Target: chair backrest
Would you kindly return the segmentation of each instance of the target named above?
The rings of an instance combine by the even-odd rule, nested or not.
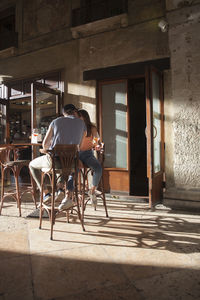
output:
[[[13,147],[11,146],[6,145],[2,147],[0,147],[0,164],[2,165],[4,165],[12,160],[9,158],[11,157],[11,153],[13,149]]]
[[[75,169],[77,168],[78,158],[78,146],[74,144],[69,145],[59,144],[53,148],[53,156],[52,165],[54,170],[56,170],[56,160],[58,160],[59,164],[59,169],[61,169],[62,175],[62,177],[65,179],[63,180],[67,180],[69,175],[72,173],[73,169]]]

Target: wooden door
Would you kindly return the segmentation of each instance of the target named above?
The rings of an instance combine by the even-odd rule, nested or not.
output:
[[[149,203],[150,207],[161,201],[163,194],[164,167],[164,119],[163,96],[162,79],[162,75],[159,71],[152,67],[146,67],[146,100],[147,116],[146,114],[147,122],[146,134],[147,136],[147,176],[149,180]]]
[[[112,191],[118,191],[129,192],[129,162],[128,151],[129,147],[128,128],[127,97],[127,80],[118,80],[116,81],[111,81],[99,82],[99,109],[98,113],[99,119],[99,127],[100,135],[102,140],[105,144],[105,162],[104,164],[105,168],[104,173],[105,189],[107,192]]]

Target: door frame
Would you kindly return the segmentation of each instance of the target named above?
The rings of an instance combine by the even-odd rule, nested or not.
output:
[[[145,71],[146,91],[146,112],[147,128],[146,132],[147,136],[147,176],[149,180],[149,206],[152,207],[156,205],[156,204],[160,202],[163,196],[164,178],[165,175],[164,170],[164,160],[165,162],[164,153],[164,105],[163,82],[163,77],[162,73],[153,66],[147,66]],[[154,133],[155,127],[153,123],[153,85],[152,74],[153,72],[157,74],[159,79],[159,89],[160,111],[160,135],[161,139],[160,144],[160,170],[157,172],[155,172],[154,167]]]
[[[139,75],[129,76],[125,78],[120,79],[120,78],[113,80],[109,79],[105,80],[97,80],[97,97],[98,95],[97,104],[97,122],[100,135],[102,139],[102,113],[103,115],[102,106],[102,97],[101,88],[103,84],[110,84],[122,81],[127,81],[127,111],[128,145],[127,153],[128,163],[128,175],[130,181],[130,168],[129,164],[131,155],[129,147],[130,141],[129,118],[129,110],[128,87],[128,79],[141,78],[143,77],[145,81],[146,107],[146,126],[147,148],[147,175],[149,183],[149,197],[144,196],[149,199],[149,207],[153,207],[156,203],[161,200],[162,196],[163,183],[164,179],[164,106],[163,83],[163,77],[161,72],[157,70],[154,66],[147,65],[145,69],[145,73],[143,75]],[[154,71],[159,73],[160,79],[160,89],[161,111],[161,138],[162,142],[161,151],[161,171],[157,175],[154,171],[153,162],[154,164],[153,149],[153,118],[152,95],[152,76],[150,70],[154,70]],[[106,168],[109,171],[115,172],[120,171],[116,168],[111,168],[110,170]],[[159,189],[156,190],[156,184],[159,184]],[[157,201],[156,198],[159,194],[159,200]]]

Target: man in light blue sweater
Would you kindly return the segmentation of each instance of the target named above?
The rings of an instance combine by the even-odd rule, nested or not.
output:
[[[58,144],[73,144],[80,145],[84,136],[86,135],[86,128],[85,124],[82,120],[78,118],[77,109],[73,104],[66,104],[63,109],[63,117],[59,117],[51,122],[42,144],[43,148],[43,151],[54,148]],[[49,154],[44,155],[34,159],[30,162],[29,166],[32,176],[36,183],[41,192],[41,169],[45,168],[46,169],[51,169],[51,160]],[[72,201],[69,197],[63,199],[62,203],[60,204],[59,209],[66,209],[72,205]],[[73,180],[72,176],[69,176],[68,183],[68,190],[69,192],[73,190]],[[48,202],[51,198],[51,194],[46,191],[46,195],[44,195],[44,202]],[[58,196],[60,195],[60,198],[64,197],[64,193],[59,193]]]

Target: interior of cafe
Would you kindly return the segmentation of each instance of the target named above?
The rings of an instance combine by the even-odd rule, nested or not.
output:
[[[53,72],[55,73],[45,75],[38,77],[5,82],[1,86],[0,93],[0,113],[1,117],[0,126],[0,144],[11,144],[27,146],[21,153],[21,158],[26,159],[30,159],[36,156],[39,150],[35,145],[41,143],[45,135],[51,121],[60,115],[60,111],[62,98],[61,87],[60,72]],[[38,139],[33,139],[35,135]]]

